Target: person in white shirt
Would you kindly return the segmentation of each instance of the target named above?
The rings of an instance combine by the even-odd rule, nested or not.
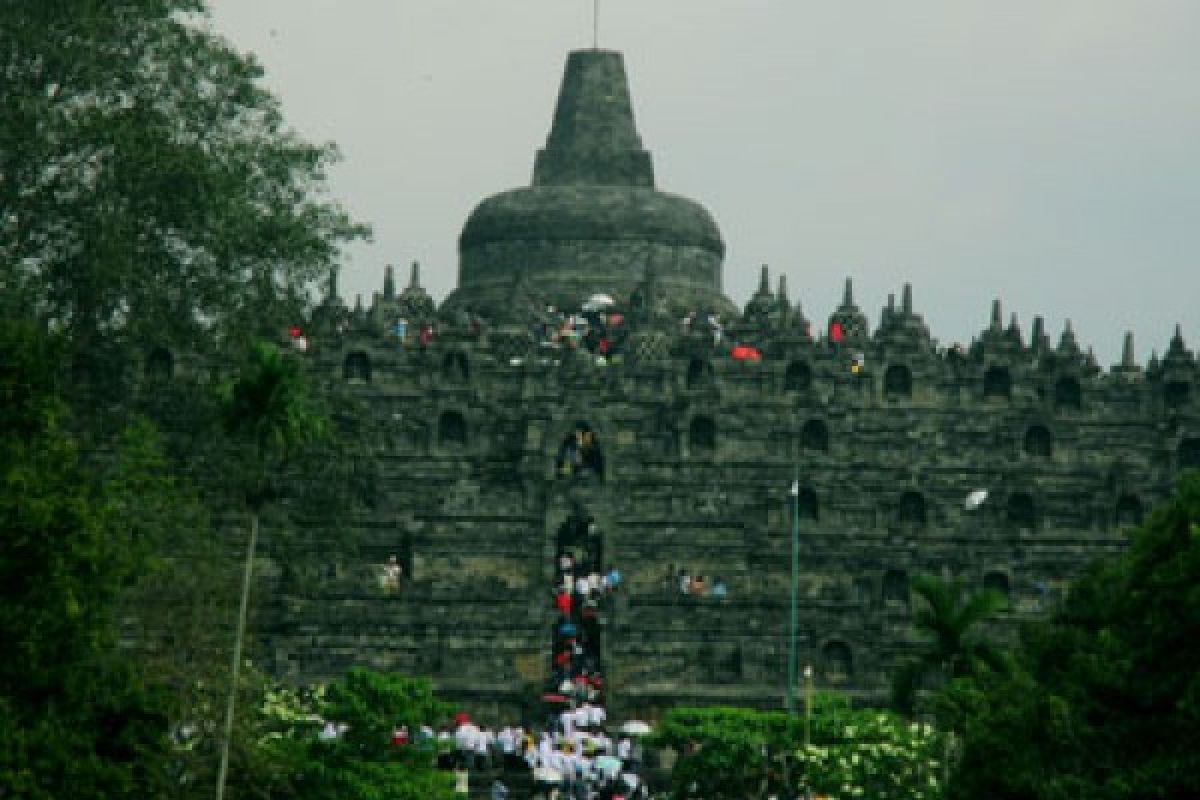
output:
[[[626,737],[622,736],[617,743],[617,756],[622,762],[626,762],[630,759],[632,752],[632,746],[630,740]]]
[[[575,710],[573,717],[574,727],[579,728],[587,728],[590,723],[591,715],[590,706],[586,701],[580,707]]]

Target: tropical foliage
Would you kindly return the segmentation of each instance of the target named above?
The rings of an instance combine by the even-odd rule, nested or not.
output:
[[[667,712],[653,740],[681,754],[672,774],[672,798],[759,798],[802,795],[806,791],[833,798],[880,797],[912,799],[938,797],[943,776],[945,739],[929,726],[913,724],[889,710],[851,709],[842,696],[820,692],[814,699],[809,729],[810,743],[805,743],[805,719],[783,713],[731,708],[678,708]]]
[[[61,341],[24,324],[0,321],[0,524],[4,537],[0,558],[0,637],[5,649],[0,664],[0,785],[13,796],[33,798],[155,796],[166,783],[168,702],[119,651],[115,607],[122,589],[154,565],[150,556],[161,535],[178,533],[187,520],[171,481],[160,472],[161,461],[151,429],[133,426],[105,463],[86,463],[69,428],[57,384]]]
[[[1200,473],[1183,478],[1173,498],[1154,512],[1134,534],[1127,554],[1096,566],[1074,586],[1064,606],[1052,618],[1025,630],[1015,661],[1016,669],[1006,673],[986,673],[948,685],[945,694],[967,713],[961,763],[950,788],[952,797],[1035,798],[1159,798],[1200,796],[1200,661]]]
[[[331,145],[313,146],[286,128],[277,101],[259,85],[262,69],[207,28],[205,0],[41,0],[0,3],[0,25],[5,41],[0,64],[0,216],[0,277],[7,313],[28,315],[63,332],[76,377],[99,383],[119,376],[132,347],[185,344],[204,352],[235,350],[250,335],[272,332],[308,300],[308,289],[334,267],[340,243],[365,234],[323,192],[326,168],[338,155]]]
[[[931,576],[917,576],[912,583],[912,590],[918,601],[913,624],[921,643],[919,656],[901,666],[893,676],[893,703],[898,710],[909,715],[915,714],[918,691],[927,684],[938,685],[991,670],[1002,670],[1006,667],[1003,653],[987,636],[982,623],[1007,605],[1005,598],[993,590],[969,592],[961,581],[944,581]],[[952,722],[955,713],[942,698],[939,711]]]
[[[401,800],[448,800],[453,796],[451,775],[434,768],[434,743],[416,735],[422,725],[431,725],[448,717],[451,707],[434,697],[430,681],[354,668],[341,681],[303,691],[277,687],[264,695],[263,713],[271,720],[272,732],[262,739],[262,748],[278,754],[280,762],[296,764],[294,789],[298,796],[320,800],[375,800],[380,797]],[[392,744],[392,732],[405,725],[412,734],[408,745]],[[342,732],[335,738],[319,738],[318,732],[327,720]]]

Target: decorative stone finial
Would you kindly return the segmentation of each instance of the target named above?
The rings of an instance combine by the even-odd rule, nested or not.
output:
[[[338,294],[338,271],[336,267],[330,269],[329,274],[326,298],[329,302],[333,302],[339,299]]]
[[[1002,313],[1002,308],[1000,298],[995,298],[993,301],[991,315],[991,329],[998,332],[1003,330]]]
[[[760,281],[758,293],[765,295],[770,295],[769,282],[769,268],[767,264],[761,265]]]
[[[1065,352],[1078,352],[1079,348],[1072,328],[1071,322],[1068,318],[1065,322],[1063,331],[1059,341],[1058,350]]]
[[[893,292],[888,294],[886,310],[888,312],[895,312],[895,296]]]
[[[1128,369],[1134,368],[1137,366],[1135,357],[1134,338],[1132,331],[1127,331],[1124,336],[1121,362],[1120,367]]]
[[[419,261],[415,260],[411,263],[410,279],[407,289],[417,289],[421,288],[420,281],[420,268]]]
[[[852,278],[847,277],[845,281],[844,294],[842,304],[845,307],[853,307],[854,305]]]
[[[910,283],[904,283],[902,291],[902,312],[906,315],[911,315],[913,312],[912,288]]]
[[[395,288],[394,269],[392,265],[388,264],[385,269],[385,273],[383,291],[383,298],[390,301],[394,299],[396,293]]]
[[[778,289],[776,295],[777,303],[782,307],[790,307],[790,303],[787,286],[786,275],[781,273],[778,279]]]
[[[598,50],[574,51],[569,55],[557,102],[552,128],[544,148],[536,156],[533,182],[535,186],[552,185],[606,185],[654,187],[654,177],[650,154],[644,150],[635,126],[632,105],[622,55],[616,52]]]
[[[1045,349],[1048,345],[1048,339],[1045,332],[1045,324],[1042,316],[1038,315],[1033,318],[1031,337],[1031,346],[1036,350],[1040,350]]]

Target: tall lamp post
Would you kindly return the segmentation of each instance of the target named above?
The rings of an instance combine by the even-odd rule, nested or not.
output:
[[[804,743],[807,750],[811,743],[811,722],[813,707],[813,667],[809,665],[804,666],[805,692]]]
[[[798,535],[799,521],[798,510],[799,486],[797,478],[792,484],[789,493],[791,500],[791,557],[790,592],[789,644],[787,674],[786,711],[790,716],[795,712],[794,695],[796,676],[797,636],[798,571]]]

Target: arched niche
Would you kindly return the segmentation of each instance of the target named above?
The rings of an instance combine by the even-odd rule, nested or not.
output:
[[[1190,398],[1190,393],[1191,387],[1189,382],[1180,380],[1171,380],[1164,384],[1163,391],[1163,401],[1166,408],[1170,410],[1179,410],[1186,406]]]
[[[800,392],[809,390],[813,382],[813,370],[806,361],[793,361],[786,367],[784,378],[784,390]]]
[[[1007,506],[1007,518],[1009,523],[1018,529],[1033,530],[1037,527],[1036,507],[1032,495],[1026,492],[1014,492],[1009,495]]]
[[[1200,469],[1200,437],[1189,437],[1182,440],[1178,448],[1177,457],[1179,469]]]
[[[1060,410],[1079,410],[1082,405],[1082,390],[1079,380],[1072,376],[1062,376],[1055,383],[1054,395],[1055,407]]]
[[[983,589],[993,591],[998,593],[1008,600],[1010,595],[1010,581],[1008,576],[1005,572],[997,570],[992,570],[985,573],[983,577]]]
[[[884,574],[882,584],[882,596],[884,605],[888,607],[907,607],[909,603],[909,590],[907,574],[903,570],[889,569]]]
[[[353,383],[370,383],[372,370],[370,359],[366,352],[357,349],[347,354],[344,360],[343,368],[344,380]]]
[[[1124,493],[1118,498],[1115,508],[1114,517],[1117,527],[1136,526],[1142,521],[1143,513],[1142,503],[1136,494]]]
[[[708,361],[698,358],[693,358],[689,363],[686,375],[686,385],[689,390],[704,388],[712,386],[714,381],[712,365]]]
[[[1040,458],[1051,458],[1053,451],[1053,438],[1049,430],[1044,425],[1034,424],[1027,429],[1024,438],[1024,452],[1031,457]]]
[[[988,368],[984,373],[983,395],[985,399],[996,398],[1006,399],[1010,397],[1012,385],[1011,373],[1006,366],[996,365]]]
[[[826,643],[822,649],[822,660],[823,672],[828,683],[835,684],[842,684],[852,681],[854,674],[853,652],[847,643],[839,640],[835,640]]]
[[[467,426],[463,415],[457,411],[444,411],[439,416],[437,426],[437,438],[439,446],[461,448],[467,444]]]
[[[170,351],[164,347],[158,346],[148,352],[145,363],[145,376],[152,380],[170,380],[174,374],[174,358]]]
[[[797,514],[799,520],[816,521],[819,519],[819,507],[817,494],[813,488],[809,487],[804,487],[799,490],[796,500]]]
[[[884,375],[883,392],[886,399],[906,399],[912,396],[912,371],[904,364],[893,364],[888,367]]]
[[[828,452],[830,444],[828,427],[823,420],[813,419],[806,422],[801,431],[800,440],[801,448],[806,451]]]
[[[458,350],[453,350],[446,353],[442,362],[442,375],[445,380],[456,383],[465,383],[469,381],[469,362],[466,354]]]
[[[717,432],[715,422],[709,416],[696,416],[690,421],[688,436],[689,447],[693,453],[700,452],[710,452],[715,449]]]
[[[927,519],[926,503],[923,495],[915,491],[906,491],[900,497],[897,509],[897,518],[900,525],[914,529],[921,529],[925,527]]]

